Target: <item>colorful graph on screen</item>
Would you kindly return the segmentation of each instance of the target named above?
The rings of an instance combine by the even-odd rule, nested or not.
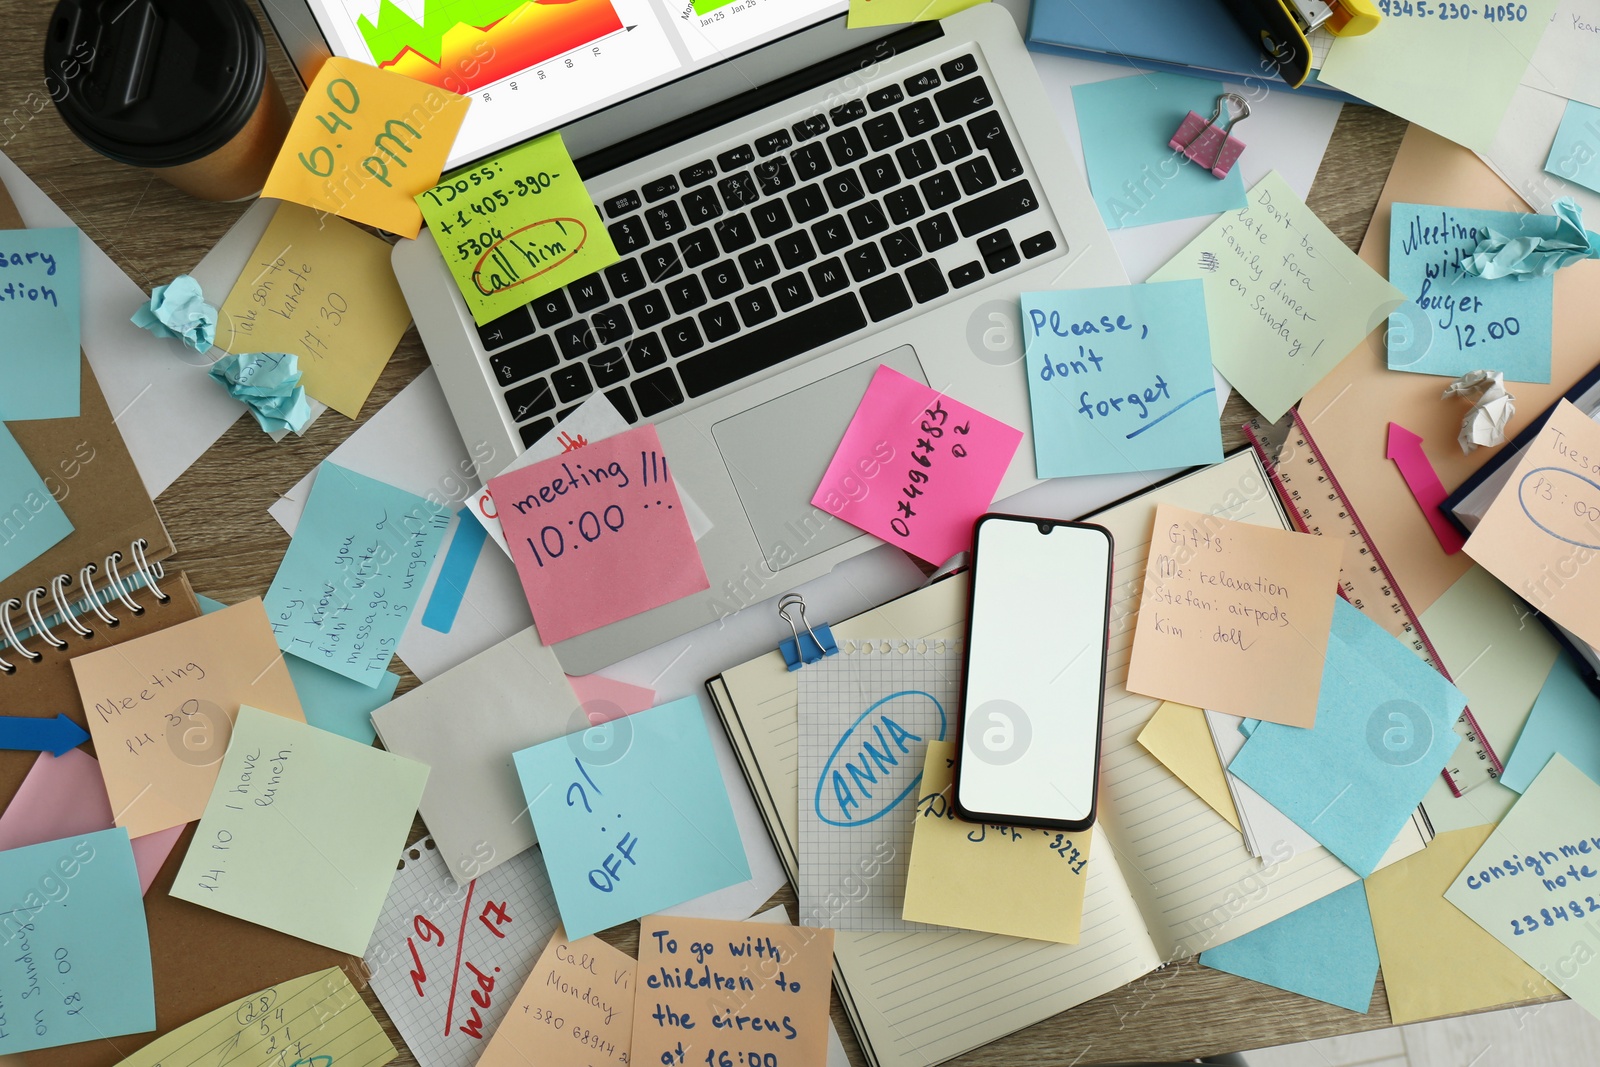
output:
[[[692,7],[696,15],[704,16],[733,2],[733,0],[692,0]]]
[[[356,24],[377,65],[458,93],[469,93],[624,28],[610,0],[435,0],[426,6],[420,23],[388,0],[383,0],[375,23],[363,14]]]

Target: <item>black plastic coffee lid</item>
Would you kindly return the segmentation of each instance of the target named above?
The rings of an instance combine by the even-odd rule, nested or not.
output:
[[[51,18],[45,49],[46,84],[64,121],[87,144],[116,161],[143,167],[174,166],[202,158],[233,139],[257,108],[266,75],[265,46],[258,26],[243,0],[61,0]]]

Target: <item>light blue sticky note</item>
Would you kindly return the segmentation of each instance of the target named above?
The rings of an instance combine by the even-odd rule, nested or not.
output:
[[[1462,255],[1473,251],[1490,229],[1512,237],[1522,234],[1524,222],[1537,216],[1514,212],[1394,203],[1390,226],[1389,279],[1409,300],[1390,318],[1386,336],[1389,369],[1454,377],[1478,369],[1502,370],[1507,381],[1546,383],[1550,381],[1553,308],[1553,276],[1517,276],[1490,280],[1466,274],[1458,266]]]
[[[1558,656],[1530,712],[1500,779],[1501,784],[1520,793],[1525,791],[1555,753],[1559,752],[1592,780],[1600,780],[1600,700],[1587,685],[1568,652],[1563,650]]]
[[[452,629],[488,534],[485,526],[474,517],[469,509],[463,507],[458,513],[457,521],[422,619],[423,626],[447,635]]]
[[[371,744],[376,736],[371,720],[372,713],[392,700],[401,677],[388,671],[375,688],[349,679],[293,655],[285,660],[308,724],[365,744]],[[210,614],[227,606],[197,593],[196,597],[203,614]]]
[[[1022,293],[1021,305],[1038,477],[1043,478],[1150,470],[1218,462],[1222,457],[1203,283],[1195,279],[1141,285]]]
[[[1200,954],[1200,964],[1364,1014],[1368,1012],[1380,962],[1363,883],[1358,881],[1260,928]]]
[[[514,753],[514,760],[568,937],[575,939],[747,880],[751,874],[698,700],[688,697]]]
[[[1190,110],[1209,118],[1224,87],[1219,82],[1175,74],[1153,72],[1072,87],[1073,98],[1091,190],[1108,229],[1130,228],[1243,208],[1247,198],[1237,166],[1222,180],[1167,145]]]
[[[0,338],[0,420],[11,421],[76,417],[79,413],[80,367],[80,301],[79,231],[75,228],[0,230]]]
[[[325,461],[320,465],[306,507],[288,551],[264,600],[280,649],[375,689],[381,684],[400,637],[420,595],[450,519],[450,512],[416,495]]]
[[[1568,100],[1545,166],[1547,173],[1600,193],[1600,108],[1574,100]]]
[[[73,530],[72,524],[7,427],[0,422],[0,582],[5,580],[68,536]],[[6,391],[4,375],[0,372],[0,394]]]
[[[0,1022],[0,1056],[148,1031],[156,1026],[150,947],[139,878],[127,830],[116,828],[0,852],[0,988],[4,994],[4,1022]]]
[[[1372,872],[1461,740],[1451,727],[1467,701],[1458,690],[1391,635],[1339,597],[1335,608],[1314,726],[1310,730],[1264,721],[1257,727],[1227,768],[1364,878]]]

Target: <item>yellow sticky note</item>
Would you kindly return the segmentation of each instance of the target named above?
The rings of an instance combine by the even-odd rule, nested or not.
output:
[[[1202,708],[1164,701],[1137,737],[1139,743],[1237,830],[1240,824]]]
[[[468,171],[460,172],[415,198],[476,322],[482,325],[531,300],[616,262],[619,257],[559,133],[551,133],[501,154]]]
[[[850,0],[847,18],[847,28],[870,27],[940,19],[954,14],[985,0]]]
[[[211,1067],[223,1061],[230,1067],[279,1067],[290,1062],[308,1066],[338,1063],[341,1067],[382,1067],[397,1056],[396,1050],[343,971],[336,967],[277,984],[223,1006],[164,1035],[119,1062],[118,1067]]]
[[[1440,833],[1424,850],[1372,873],[1365,886],[1392,1018],[1395,1024],[1475,1011],[1556,994],[1559,990],[1446,899],[1443,895],[1492,833],[1493,824]]]
[[[390,245],[349,223],[288,202],[281,204],[222,308],[216,341],[226,352],[288,352],[297,356],[307,394],[354,420],[412,319],[390,264]]]
[[[335,57],[326,60],[307,92],[262,193],[414,238],[421,229],[422,217],[413,198],[436,184],[466,113],[470,98],[347,58]]]
[[[559,925],[477,1063],[479,1067],[609,1067],[627,1065],[632,1045],[637,961],[593,935],[570,942]]]
[[[902,913],[905,920],[1070,944],[1079,940],[1092,831],[1070,834],[1051,830],[962,822],[956,816],[953,803],[954,742],[931,741],[928,747],[921,784]]]

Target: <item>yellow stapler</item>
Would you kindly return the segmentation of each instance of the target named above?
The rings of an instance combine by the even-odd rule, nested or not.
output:
[[[1307,35],[1322,27],[1337,36],[1354,36],[1370,32],[1382,19],[1375,0],[1227,0],[1227,5],[1243,29],[1258,44],[1274,71],[1291,87],[1299,87],[1311,73],[1312,54]]]

